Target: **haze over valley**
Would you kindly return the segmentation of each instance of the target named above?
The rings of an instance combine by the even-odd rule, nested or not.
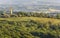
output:
[[[52,0],[54,1],[50,0],[51,1],[47,0],[11,0],[13,1],[9,0],[7,0],[3,1],[5,0],[0,0],[0,10],[5,10],[6,8],[7,12],[9,8],[12,7],[14,11],[20,11],[31,12],[35,12],[46,11],[44,12],[49,11],[50,8],[56,10],[60,10],[60,4],[59,0]],[[60,12],[60,11],[56,11],[59,12]],[[54,12],[55,12],[55,11],[54,10]]]

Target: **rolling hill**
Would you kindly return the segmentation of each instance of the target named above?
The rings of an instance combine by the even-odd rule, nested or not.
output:
[[[60,36],[60,19],[47,18],[43,18],[33,17],[15,17],[13,18],[0,18],[0,38],[60,38],[59,34]]]

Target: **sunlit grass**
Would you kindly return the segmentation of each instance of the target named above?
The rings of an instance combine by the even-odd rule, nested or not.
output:
[[[37,22],[46,23],[50,21],[51,22],[54,24],[60,23],[60,19],[56,19],[50,18],[44,18],[32,17],[15,17],[11,18],[0,18],[0,20],[4,20],[11,21],[26,21],[33,20]]]

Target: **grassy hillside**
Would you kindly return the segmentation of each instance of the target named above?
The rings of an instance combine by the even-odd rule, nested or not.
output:
[[[45,18],[33,17],[14,17],[10,18],[0,18],[0,20],[12,21],[28,21],[32,20],[38,22],[46,23],[47,22],[52,22],[53,24],[60,23],[60,19],[49,18]]]
[[[60,19],[47,18],[43,18],[33,17],[15,17],[11,18],[0,18],[0,38],[60,38]]]

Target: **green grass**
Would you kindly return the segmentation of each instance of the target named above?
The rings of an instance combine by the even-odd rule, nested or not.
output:
[[[0,20],[4,20],[11,21],[26,21],[33,20],[39,22],[45,23],[49,21],[53,23],[60,23],[60,19],[48,18],[44,18],[32,17],[15,17],[11,18],[0,18]]]
[[[60,19],[47,18],[43,18],[33,17],[15,17],[13,18],[0,18],[0,38],[60,38],[59,34],[60,36]]]
[[[27,20],[31,19],[34,20],[46,20],[44,21],[49,20],[51,20],[60,21],[60,19],[49,18],[45,18],[33,17],[14,17],[10,18],[0,18],[0,20],[5,20],[12,21],[16,21]]]

